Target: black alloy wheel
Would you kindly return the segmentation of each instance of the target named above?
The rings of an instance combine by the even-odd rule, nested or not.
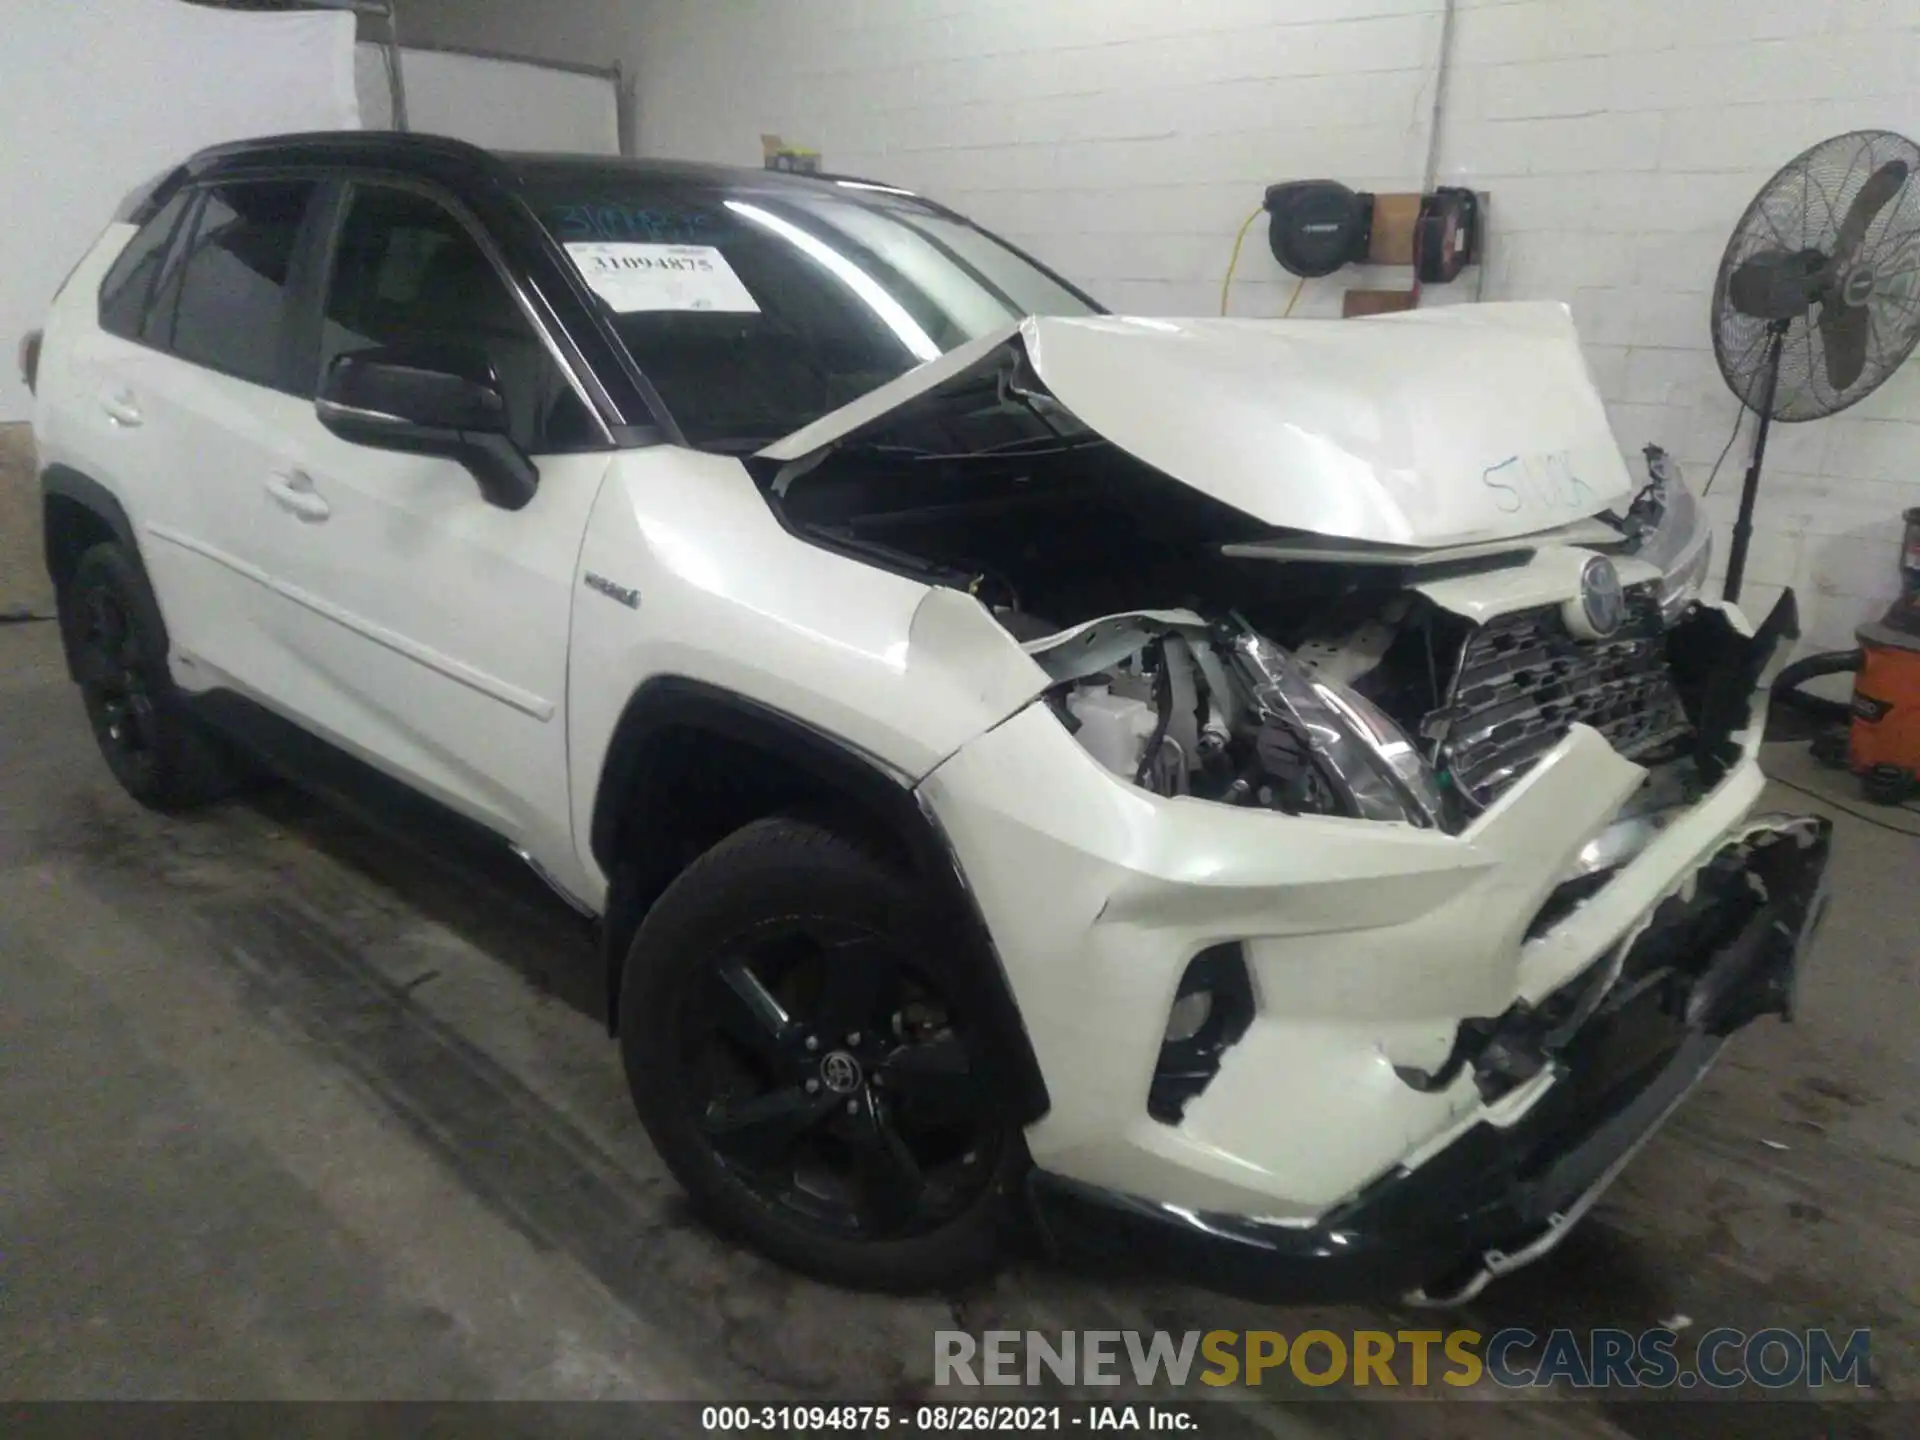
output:
[[[709,1221],[785,1264],[838,1285],[917,1292],[977,1276],[998,1261],[1027,1161],[1021,1125],[997,1083],[986,1035],[975,1027],[977,977],[932,914],[914,878],[867,844],[809,820],[775,815],[747,824],[692,862],[651,906],[627,954],[618,1003],[619,1038],[633,1102],[663,1159]]]
[[[960,1214],[992,1183],[998,1137],[985,1114],[985,1097],[944,995],[888,938],[825,917],[793,915],[764,922],[685,993],[682,1030],[689,1100],[706,1141],[738,1181],[766,1202],[833,1232],[856,1238],[901,1238],[929,1233]]]
[[[160,742],[154,699],[146,682],[155,658],[147,654],[122,596],[112,587],[95,584],[76,596],[76,630],[75,667],[87,712],[102,752],[115,774],[131,787],[150,785],[157,765]]]
[[[117,543],[103,542],[85,550],[58,591],[63,640],[98,747],[117,781],[139,803],[166,813],[190,809],[231,793],[247,774],[242,758],[191,715],[185,698],[175,689],[169,672],[167,631],[138,558]]]

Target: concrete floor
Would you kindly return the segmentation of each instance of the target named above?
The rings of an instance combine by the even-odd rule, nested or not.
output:
[[[92,746],[49,625],[0,626],[0,1397],[913,1398],[929,1384],[934,1329],[1427,1327],[1432,1316],[1390,1307],[1257,1307],[1168,1283],[1080,1275],[1028,1258],[974,1293],[906,1300],[848,1295],[808,1283],[711,1238],[690,1214],[635,1123],[603,1025],[591,949],[567,913],[519,895],[480,892],[420,855],[288,790],[172,822],[141,812],[115,788]],[[1645,1327],[1682,1313],[1696,1326],[1873,1326],[1876,1379],[1884,1393],[1919,1400],[1920,1236],[1920,978],[1915,959],[1920,843],[1838,816],[1838,904],[1811,966],[1800,1024],[1754,1027],[1559,1254],[1488,1292],[1457,1323]],[[1229,1406],[1208,1433],[1678,1436],[1722,1431],[1705,1406],[1587,1400],[1566,1405]],[[1805,1409],[1771,1405],[1740,1416],[1741,1435],[1814,1433]],[[1881,1407],[1826,1404],[1821,1433],[1870,1433]]]

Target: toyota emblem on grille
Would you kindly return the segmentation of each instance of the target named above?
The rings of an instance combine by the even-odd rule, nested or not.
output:
[[[1625,596],[1617,571],[1609,559],[1603,556],[1594,556],[1582,568],[1580,584],[1580,611],[1587,631],[1595,638],[1603,638],[1611,635],[1619,629],[1626,617]]]

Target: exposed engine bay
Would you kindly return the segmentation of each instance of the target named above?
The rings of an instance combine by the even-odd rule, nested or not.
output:
[[[1695,801],[1724,767],[1716,746],[1703,744],[1703,727],[1728,723],[1704,708],[1705,683],[1682,686],[1653,595],[1640,595],[1633,620],[1607,642],[1586,641],[1568,632],[1552,608],[1519,612],[1476,627],[1439,613],[1415,593],[1387,596],[1376,615],[1341,633],[1315,634],[1290,648],[1277,645],[1236,614],[1211,623],[1190,612],[1142,612],[1090,624],[1028,645],[1029,652],[1057,681],[1046,697],[1063,723],[1104,766],[1150,791],[1299,814],[1341,815],[1457,830],[1490,805],[1580,722],[1593,726],[1623,755],[1650,769],[1644,800],[1649,813],[1681,809]],[[1721,673],[1746,644],[1717,611],[1699,611],[1681,622],[1680,644]]]
[[[1725,768],[1728,736],[1746,723],[1746,642],[1718,610],[1694,605],[1709,555],[1693,499],[1658,450],[1648,449],[1649,478],[1632,505],[1550,534],[1428,552],[1328,543],[1324,537],[1272,530],[1145,465],[1031,394],[1010,405],[1005,374],[973,407],[945,405],[894,430],[901,444],[859,439],[771,478],[770,498],[790,528],[847,554],[973,594],[1055,680],[1045,699],[1060,720],[1106,768],[1153,793],[1296,813],[1401,821],[1457,832],[1495,801],[1579,723],[1595,727],[1620,754],[1653,770],[1660,811],[1689,805]],[[1612,581],[1616,610],[1600,630],[1572,602],[1484,606],[1476,600],[1547,552],[1576,566],[1598,561]],[[1434,582],[1452,582],[1476,603],[1436,604]],[[1738,706],[1708,706],[1708,690],[1745,684]],[[1635,577],[1622,587],[1615,562]]]

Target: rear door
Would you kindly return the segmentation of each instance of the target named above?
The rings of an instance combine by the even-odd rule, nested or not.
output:
[[[262,623],[272,582],[256,540],[272,508],[266,482],[287,466],[292,427],[311,410],[294,356],[293,304],[311,243],[307,222],[322,187],[314,178],[265,177],[215,182],[195,189],[169,260],[157,280],[139,332],[143,355],[120,366],[100,402],[113,423],[141,435],[145,503],[136,519],[142,550],[162,601],[180,680],[192,688],[228,687],[265,699],[285,694],[285,664]]]
[[[177,550],[159,552],[142,528],[148,523],[178,530],[189,501],[174,477],[182,438],[154,412],[153,398],[170,383],[167,372],[175,362],[152,343],[151,299],[162,282],[183,224],[197,203],[197,192],[180,191],[127,239],[98,284],[96,296],[74,296],[75,309],[93,304],[97,315],[83,315],[68,334],[55,326],[43,370],[42,403],[36,422],[42,450],[109,487],[128,514],[171,633],[178,641],[194,627]],[[43,403],[57,393],[59,404]]]
[[[609,463],[610,438],[554,355],[483,232],[449,197],[409,181],[367,178],[349,186],[333,231],[317,344],[306,370],[316,378],[336,356],[378,346],[461,343],[485,350],[508,405],[513,440],[536,461],[539,491],[524,509],[507,511],[484,499],[471,473],[452,459],[357,446],[324,428],[308,404],[287,420],[293,444],[278,480],[290,492],[262,515],[256,537],[261,563],[277,580],[270,641],[286,663],[287,704],[309,727],[532,852],[566,884],[574,857],[568,799],[565,702],[574,575],[588,515]]]

